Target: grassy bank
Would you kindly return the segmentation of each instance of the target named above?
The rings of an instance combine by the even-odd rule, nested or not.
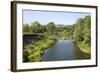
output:
[[[42,56],[45,50],[46,49],[50,47],[52,47],[52,45],[57,41],[55,39],[47,38],[45,39],[44,39],[37,41],[33,41],[26,46],[25,46],[23,58],[24,58],[23,62],[37,62],[41,60],[41,56]]]
[[[91,52],[90,46],[89,48],[86,44],[77,42],[75,41],[72,42],[76,45],[77,45],[81,52],[88,54],[92,53]]]
[[[77,59],[81,60],[86,59],[90,59],[91,57],[91,56],[90,52],[87,52],[87,49],[85,52],[84,49],[80,48],[76,42],[74,40],[73,42],[75,49],[75,54]]]

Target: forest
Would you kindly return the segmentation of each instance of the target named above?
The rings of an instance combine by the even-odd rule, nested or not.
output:
[[[91,16],[86,16],[83,18],[76,19],[78,20],[72,25],[58,24],[53,23],[55,22],[50,22],[46,24],[42,24],[38,22],[40,21],[35,21],[30,24],[23,24],[23,38],[27,35],[31,35],[35,36],[34,35],[38,37],[39,38],[35,38],[31,40],[27,39],[30,41],[26,42],[23,42],[24,46],[23,44],[23,62],[37,62],[41,61],[41,57],[44,53],[46,48],[47,50],[48,48],[53,46],[56,42],[57,40],[62,39],[60,40],[72,39],[73,41],[73,43],[77,44],[81,51],[86,52],[84,53],[89,53],[90,55],[91,47]]]

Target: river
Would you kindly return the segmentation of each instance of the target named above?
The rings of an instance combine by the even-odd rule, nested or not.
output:
[[[89,56],[88,56],[80,51],[79,49],[75,48],[74,43],[73,45],[73,40],[59,40],[50,48],[49,48],[46,50],[45,51],[42,57],[41,61],[54,61],[67,60],[77,60],[84,59],[88,59],[91,57]]]

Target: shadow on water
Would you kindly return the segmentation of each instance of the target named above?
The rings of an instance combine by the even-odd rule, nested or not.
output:
[[[83,60],[87,59],[91,59],[91,53],[85,53],[80,50],[79,46],[75,43],[74,42],[75,51],[76,59],[78,60],[82,60],[83,58]]]

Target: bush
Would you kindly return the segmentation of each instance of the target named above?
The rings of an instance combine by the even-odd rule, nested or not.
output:
[[[46,49],[52,46],[55,42],[56,41],[50,38],[46,38],[48,39],[44,39],[37,41],[33,41],[29,44],[28,44],[24,50],[24,51],[23,54],[24,52],[23,58],[24,56],[24,62],[37,62],[41,60],[41,56],[43,55],[45,49]]]

